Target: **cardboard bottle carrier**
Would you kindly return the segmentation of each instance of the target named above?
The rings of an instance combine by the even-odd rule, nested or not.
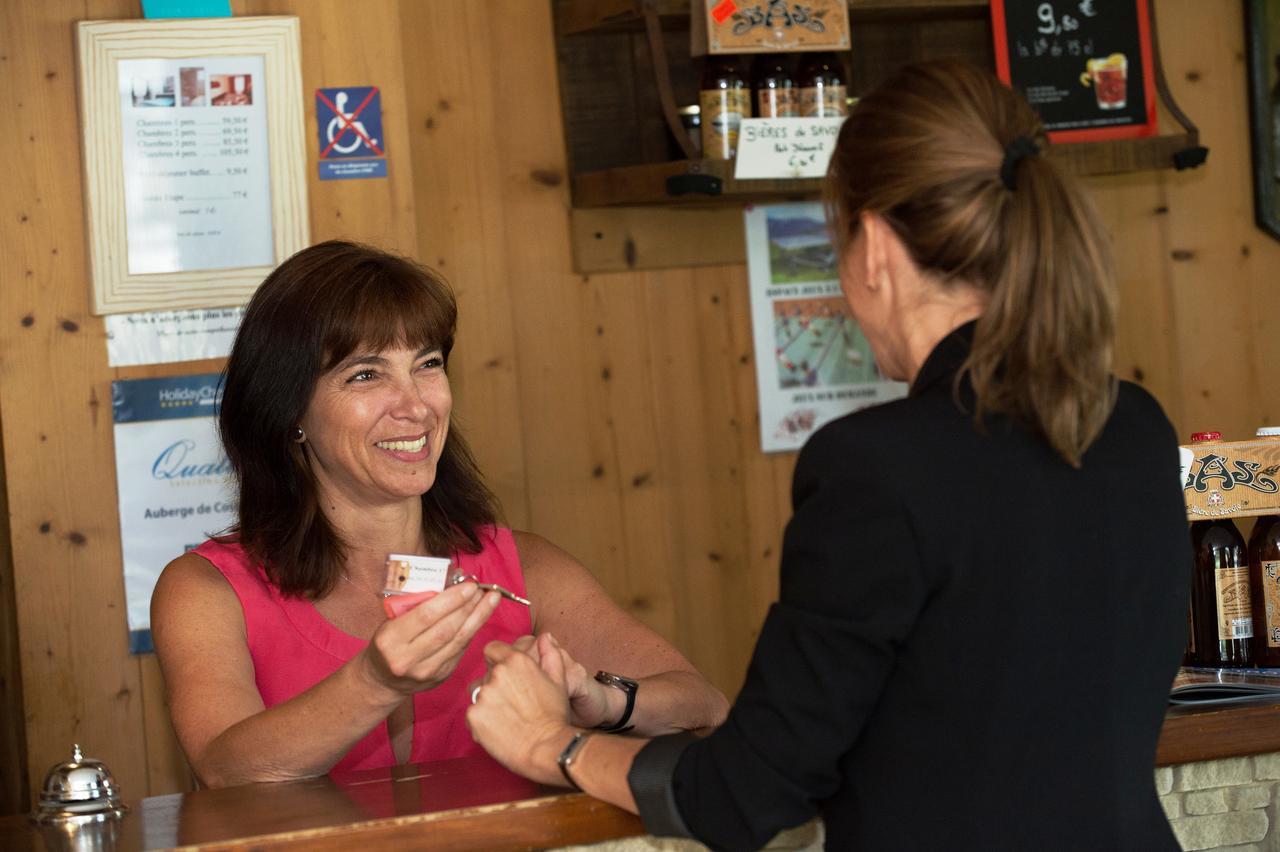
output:
[[[1223,441],[1200,443],[1180,447],[1181,478],[1188,519],[1193,520],[1216,517],[1246,517],[1280,513],[1280,439],[1270,438],[1245,441]]]

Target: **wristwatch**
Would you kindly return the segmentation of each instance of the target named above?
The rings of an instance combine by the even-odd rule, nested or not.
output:
[[[601,670],[595,674],[594,679],[602,684],[621,690],[626,694],[626,702],[625,709],[620,719],[611,724],[598,724],[597,729],[607,733],[623,733],[630,730],[635,726],[628,724],[634,709],[638,683],[630,678]]]

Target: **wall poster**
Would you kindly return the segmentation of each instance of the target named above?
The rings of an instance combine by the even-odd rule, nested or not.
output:
[[[991,0],[997,76],[1023,94],[1041,117],[1054,143],[1145,137],[1156,134],[1156,98],[1148,0]]]
[[[240,305],[280,261],[308,244],[303,100],[301,90],[299,24],[296,16],[233,19],[93,21],[78,24],[84,164],[94,309],[95,314]]]
[[[130,648],[131,654],[152,652],[149,617],[151,595],[161,570],[171,560],[202,543],[211,534],[220,532],[235,521],[230,472],[216,429],[215,414],[220,398],[219,373],[163,378],[113,381],[112,396],[118,498]]]
[[[828,235],[821,203],[748,206],[745,215],[748,272],[763,451],[798,450],[812,432],[829,421],[858,409],[905,396],[907,384],[885,380],[877,367],[869,345],[852,316],[839,285],[837,255]]]

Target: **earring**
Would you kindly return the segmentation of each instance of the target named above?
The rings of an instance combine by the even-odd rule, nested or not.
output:
[[[305,433],[301,427],[296,426],[291,430],[290,435],[291,439],[296,443],[300,443],[304,442],[306,438]]]

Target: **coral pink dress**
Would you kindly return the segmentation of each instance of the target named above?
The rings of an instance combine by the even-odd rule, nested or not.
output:
[[[237,544],[208,540],[193,551],[212,563],[230,583],[243,607],[249,651],[255,668],[255,682],[266,706],[271,707],[302,693],[340,668],[368,644],[327,622],[308,599],[283,597],[261,569]],[[453,673],[441,685],[414,695],[414,726],[410,763],[485,754],[472,739],[464,721],[469,702],[468,684],[486,674],[482,650],[490,640],[511,641],[532,631],[529,608],[504,599],[468,646]],[[453,558],[463,573],[476,575],[483,582],[496,583],[524,598],[525,585],[512,533],[507,528],[487,527],[479,531],[484,548],[477,554],[458,553]],[[396,763],[385,723],[377,725],[332,768],[334,773],[391,766]]]

